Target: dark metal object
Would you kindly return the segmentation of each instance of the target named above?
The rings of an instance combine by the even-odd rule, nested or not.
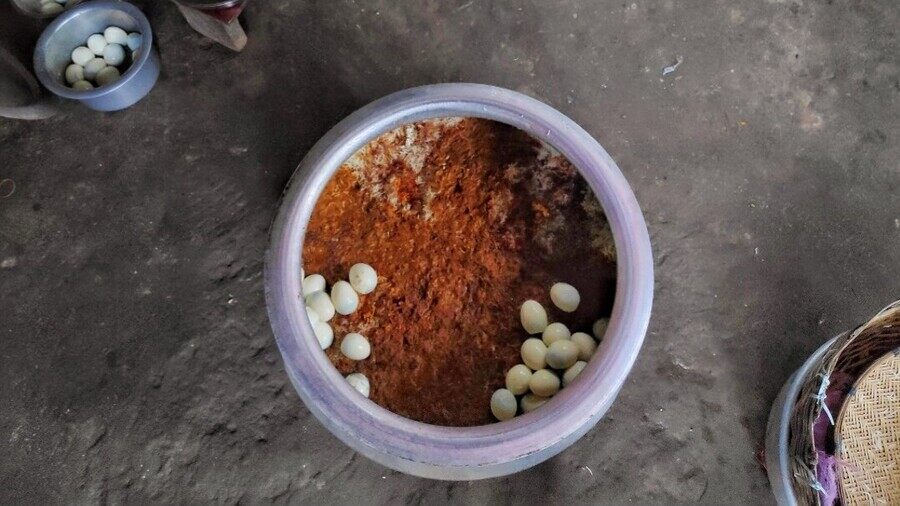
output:
[[[193,29],[216,42],[235,51],[241,51],[247,43],[247,38],[238,18],[245,8],[248,0],[173,0],[187,22]]]
[[[0,47],[0,117],[31,120],[44,119],[52,116],[59,111],[50,97],[42,96],[40,87],[32,74],[5,48]]]
[[[237,6],[246,2],[248,0],[178,0],[178,3],[185,6],[202,10],[223,9]]]

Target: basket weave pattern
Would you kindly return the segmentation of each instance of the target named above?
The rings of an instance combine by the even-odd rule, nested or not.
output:
[[[856,385],[855,392],[848,397],[838,418],[835,431],[841,460],[841,494],[844,504],[900,504],[900,355],[892,352],[875,362],[862,376]]]

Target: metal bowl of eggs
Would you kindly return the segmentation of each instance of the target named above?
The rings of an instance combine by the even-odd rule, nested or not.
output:
[[[37,78],[50,92],[58,96],[79,101],[91,109],[102,111],[112,111],[127,108],[146,96],[156,83],[160,68],[158,56],[152,47],[153,37],[149,22],[140,10],[130,3],[112,0],[100,0],[81,4],[58,15],[41,34],[34,51],[34,67]]]

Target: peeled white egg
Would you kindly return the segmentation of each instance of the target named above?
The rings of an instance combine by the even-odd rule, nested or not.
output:
[[[377,274],[374,268],[364,263],[357,263],[352,266],[349,271],[349,282],[356,292],[363,294],[371,293],[375,288],[377,284]]]
[[[542,340],[535,338],[530,338],[523,342],[520,351],[524,364],[533,370],[543,369],[546,364],[547,347]]]
[[[111,66],[107,66],[102,69],[97,73],[96,80],[98,86],[104,86],[115,82],[120,78],[120,74],[119,70],[115,67]]]
[[[133,51],[137,50],[142,44],[142,35],[136,32],[132,32],[127,35],[127,45],[130,50]]]
[[[342,315],[348,315],[353,313],[358,308],[359,300],[357,293],[347,281],[342,280],[335,283],[331,290],[331,300],[336,312]]]
[[[579,361],[567,369],[563,375],[563,386],[567,386],[572,383],[575,379],[584,369],[587,365],[587,363],[583,361]]]
[[[358,333],[348,333],[343,339],[340,346],[341,352],[349,359],[358,361],[368,358],[371,352],[371,346],[366,337]]]
[[[94,53],[86,46],[79,46],[74,49],[71,56],[73,63],[83,66],[87,64],[89,61],[95,57]]]
[[[515,416],[517,409],[517,402],[513,393],[506,389],[498,389],[492,395],[490,403],[490,408],[493,414],[499,421],[503,421],[511,419]]]
[[[346,377],[347,382],[355,389],[364,396],[368,398],[370,393],[370,384],[368,378],[364,374],[360,373],[352,373]]]
[[[313,274],[303,278],[302,285],[302,290],[305,295],[309,295],[318,291],[324,291],[326,287],[326,279],[321,275],[317,274]]]
[[[91,83],[85,80],[81,80],[72,84],[72,88],[78,91],[85,91],[93,89],[95,87]]]
[[[308,295],[305,299],[306,305],[313,309],[319,317],[321,321],[326,322],[332,319],[335,313],[335,309],[330,297],[323,291],[319,291]]]
[[[107,67],[107,62],[103,58],[95,57],[90,60],[84,67],[84,78],[87,80],[92,81],[96,79],[97,75],[103,68]]]
[[[579,348],[576,344],[569,340],[559,340],[552,343],[549,347],[545,358],[547,365],[555,369],[566,369],[572,366],[578,360],[579,354]],[[538,394],[542,396],[547,394]]]
[[[114,26],[110,26],[105,29],[103,34],[108,44],[112,44],[127,45],[127,33],[123,29]]]
[[[543,397],[549,397],[556,394],[560,388],[560,379],[552,372],[546,369],[541,369],[534,372],[529,381],[529,388],[533,394]]]
[[[577,289],[572,285],[565,283],[555,283],[550,290],[550,296],[553,303],[561,310],[565,312],[574,312],[577,308],[580,302],[580,295]]]
[[[92,51],[94,55],[98,56],[102,56],[104,49],[108,44],[103,34],[98,33],[90,36],[87,40],[87,47]]]
[[[528,300],[522,304],[520,311],[520,317],[522,325],[528,334],[535,334],[542,333],[548,325],[548,319],[546,311],[540,303],[534,300]]]
[[[546,403],[549,399],[548,397],[543,397],[539,396],[530,393],[523,396],[520,402],[521,409],[524,413],[528,413],[538,408],[542,405]]]
[[[116,43],[109,43],[103,50],[103,58],[109,65],[116,66],[122,64],[125,58],[124,47]]]
[[[544,330],[542,334],[542,340],[548,347],[555,341],[568,339],[572,336],[569,330],[564,324],[557,322],[548,325]]]
[[[65,71],[65,78],[67,83],[71,85],[78,81],[84,80],[84,68],[80,65],[72,63],[73,64],[68,65]]]
[[[531,369],[527,366],[523,364],[518,364],[512,367],[507,373],[505,380],[506,389],[516,395],[521,395],[527,392],[529,387],[529,382],[532,375]]]
[[[319,343],[322,350],[325,350],[330,347],[333,342],[333,330],[328,323],[320,321],[314,324],[313,327],[314,333]]]
[[[320,318],[319,316],[311,307],[307,306],[306,305],[306,309],[307,315],[311,325],[314,325],[322,320]]]
[[[600,318],[593,324],[592,329],[594,336],[597,340],[602,340],[605,334],[610,322],[608,318]]]
[[[592,337],[586,333],[577,332],[571,336],[571,341],[579,348],[578,357],[580,361],[588,361],[596,351],[597,345]]]
[[[41,13],[51,15],[60,13],[64,10],[63,6],[57,3],[53,2],[46,3],[42,3],[40,7]]]

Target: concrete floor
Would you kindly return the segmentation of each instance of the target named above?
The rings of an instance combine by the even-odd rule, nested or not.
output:
[[[900,295],[900,123],[896,1],[632,1],[328,1],[254,2],[245,18],[251,40],[243,54],[231,54],[191,32],[170,3],[143,2],[156,34],[165,72],[148,98],[124,112],[102,115],[72,104],[53,120],[31,123],[0,120],[0,178],[15,181],[15,192],[0,202],[0,502],[323,503],[682,503],[755,504],[772,502],[767,480],[757,461],[770,403],[789,374],[825,339],[855,325]],[[264,311],[261,271],[268,230],[283,187],[308,148],[339,119],[369,101],[404,87],[443,81],[470,81],[501,85],[541,98],[585,126],[619,162],[645,212],[656,251],[657,287],[654,314],[643,352],[616,404],[592,432],[556,458],[515,476],[478,482],[444,483],[397,474],[353,453],[320,426],[300,402],[285,375]],[[8,13],[5,5],[0,24],[27,49],[40,28]],[[663,78],[659,72],[680,57],[678,72]]]

